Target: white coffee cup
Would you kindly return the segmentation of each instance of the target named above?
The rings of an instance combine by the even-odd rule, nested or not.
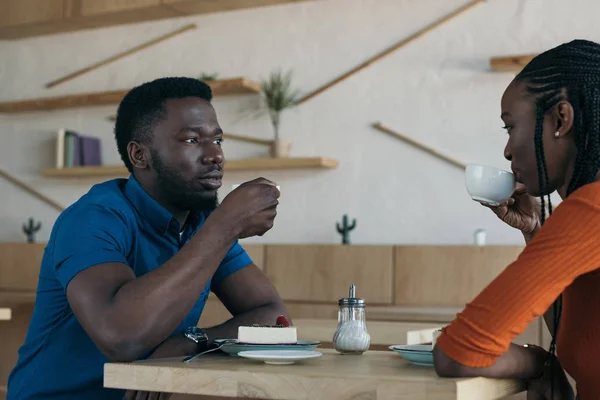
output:
[[[474,164],[468,164],[465,170],[465,183],[467,191],[474,201],[485,203],[496,206],[509,199],[512,195],[516,187],[516,181],[513,173],[505,170],[494,167]]]

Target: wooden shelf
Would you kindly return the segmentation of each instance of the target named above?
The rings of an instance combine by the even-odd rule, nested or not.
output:
[[[50,0],[36,1],[12,0],[0,1],[2,8],[0,15],[0,39],[13,39],[43,35],[77,31],[96,28],[168,19],[189,15],[205,14],[296,2],[309,0],[160,0]]]
[[[36,291],[24,291],[16,290],[0,289],[0,307],[4,307],[13,305],[28,304],[34,304],[36,296]]]
[[[520,55],[500,57],[494,57],[490,59],[490,65],[492,69],[498,72],[519,72],[538,54],[529,54],[525,55]]]
[[[130,89],[80,94],[57,97],[52,97],[10,102],[4,102],[0,103],[0,113],[16,113],[38,111],[47,111],[61,109],[83,107],[89,107],[109,105],[117,105]],[[260,92],[260,84],[245,78],[234,78],[206,82],[211,86],[214,96],[241,94],[252,94]]]
[[[314,168],[323,169],[331,169],[336,168],[338,164],[337,160],[319,157],[313,158],[263,158],[236,160],[230,160],[225,163],[225,172],[236,171],[269,170],[298,169],[310,169]],[[59,178],[71,178],[104,177],[125,176],[130,175],[124,166],[90,166],[88,167],[74,167],[58,169],[56,168],[50,168],[42,170],[42,175],[46,177]]]

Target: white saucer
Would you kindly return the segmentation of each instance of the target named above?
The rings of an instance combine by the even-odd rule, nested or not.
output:
[[[322,352],[312,351],[284,350],[265,350],[263,351],[242,351],[238,353],[238,356],[251,359],[259,360],[265,362],[266,364],[283,365],[287,365],[292,364],[296,361],[314,358],[322,356]]]

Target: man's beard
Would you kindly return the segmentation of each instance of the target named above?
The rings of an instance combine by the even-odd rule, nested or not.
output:
[[[192,188],[184,179],[181,173],[168,165],[164,164],[157,153],[153,151],[152,158],[152,167],[156,170],[158,186],[165,199],[180,210],[193,211],[213,211],[218,205],[218,197],[216,193],[209,193]]]

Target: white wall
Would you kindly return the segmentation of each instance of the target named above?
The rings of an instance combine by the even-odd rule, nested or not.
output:
[[[462,171],[370,128],[370,124],[378,120],[464,162],[480,162],[509,167],[501,155],[506,139],[501,128],[499,99],[513,75],[488,71],[490,56],[537,52],[575,38],[600,39],[593,17],[600,12],[598,0],[489,0],[283,116],[282,136],[293,141],[292,156],[325,156],[339,159],[339,169],[328,171],[310,171],[228,173],[223,194],[234,184],[263,174],[282,185],[282,199],[275,228],[262,239],[248,239],[269,243],[337,243],[340,239],[334,226],[345,212],[359,221],[350,238],[356,244],[472,244],[475,229],[486,228],[490,244],[520,243],[523,239],[466,195]],[[463,4],[466,0],[320,0],[312,2],[185,18],[14,41],[0,41],[0,101],[125,88],[162,76],[196,76],[202,72],[218,72],[221,77],[246,76],[257,81],[276,68],[294,68],[296,87],[307,93]],[[39,170],[53,165],[55,131],[63,126],[103,138],[104,163],[113,164],[120,162],[112,136],[112,124],[105,118],[115,110],[115,106],[0,116],[0,167],[14,174],[62,204],[69,205],[87,191],[93,180],[62,180],[41,178]],[[22,241],[21,224],[31,215],[44,223],[37,240],[46,240],[59,213],[7,182],[0,180],[0,241]],[[216,98],[214,103],[224,131],[267,138],[272,134],[267,118],[247,119],[242,111],[256,106],[258,96]],[[195,21],[200,28],[50,90],[43,88],[46,82],[190,22]],[[228,141],[225,148],[228,158],[240,158],[260,154],[260,147]]]

